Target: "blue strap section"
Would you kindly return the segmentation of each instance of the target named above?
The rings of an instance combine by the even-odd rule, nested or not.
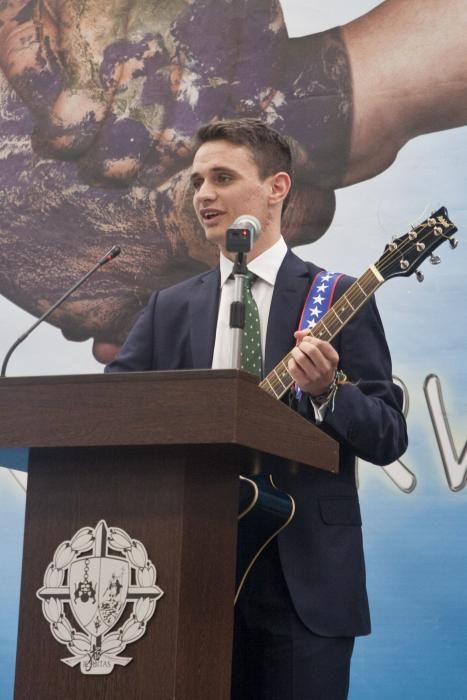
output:
[[[310,288],[303,310],[299,328],[301,330],[307,330],[314,327],[329,309],[332,303],[335,287],[338,280],[342,275],[341,273],[332,273],[324,270],[316,275]]]
[[[299,330],[308,330],[313,328],[318,323],[328,310],[332,304],[335,289],[337,282],[343,273],[333,273],[323,270],[315,276],[307,296],[303,309],[299,326]],[[299,387],[296,387],[295,393],[298,400],[300,399],[302,393]]]

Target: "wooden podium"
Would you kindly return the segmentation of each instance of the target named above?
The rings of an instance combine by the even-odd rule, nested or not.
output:
[[[196,371],[11,378],[0,381],[0,444],[4,447],[30,447],[15,692],[15,700],[127,700],[229,700],[231,661],[238,484],[238,473],[251,474],[262,452],[330,471],[337,471],[338,446],[331,438],[258,388],[256,380],[243,372],[230,371]],[[109,527],[119,527],[144,546],[157,571],[157,584],[164,591],[144,636],[126,647],[122,655],[133,659],[126,667],[117,666],[107,675],[86,675],[59,660],[70,655],[66,647],[55,640],[36,594],[58,546],[86,525],[93,529],[103,519]],[[74,627],[79,630],[70,608],[65,606]],[[131,614],[129,603],[121,619]]]

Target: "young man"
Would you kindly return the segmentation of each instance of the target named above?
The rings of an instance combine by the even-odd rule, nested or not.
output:
[[[248,269],[258,277],[251,290],[258,306],[264,373],[268,373],[294,346],[288,371],[303,391],[294,408],[341,443],[339,475],[309,469],[274,475],[277,483],[296,500],[296,516],[259,558],[245,584],[236,607],[232,699],[237,700],[342,700],[347,697],[354,636],[370,633],[359,507],[354,470],[356,456],[380,465],[394,461],[405,451],[407,440],[401,393],[392,381],[390,356],[374,300],[369,301],[349,322],[332,344],[296,332],[309,288],[320,268],[304,262],[288,250],[281,236],[281,214],[291,186],[291,154],[286,140],[258,119],[211,123],[201,128],[196,136],[191,179],[194,188],[193,205],[207,238],[220,248],[220,266],[168,289],[154,293],[116,359],[106,369],[110,371],[222,368],[229,365],[229,305],[233,295],[232,258],[225,248],[225,231],[239,215],[257,216],[263,229],[248,257]],[[341,276],[336,289],[336,298],[352,284],[351,278]],[[335,388],[336,369],[344,371],[349,380]]]

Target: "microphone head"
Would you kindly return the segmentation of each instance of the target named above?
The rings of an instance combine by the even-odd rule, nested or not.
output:
[[[238,217],[233,223],[230,228],[235,229],[249,229],[253,235],[254,239],[260,238],[261,230],[261,224],[259,220],[253,215],[243,215]]]
[[[121,249],[118,245],[114,245],[99,261],[97,265],[102,266],[109,262],[115,258],[121,253]]]

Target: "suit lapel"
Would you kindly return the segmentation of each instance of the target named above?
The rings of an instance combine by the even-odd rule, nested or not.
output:
[[[298,328],[303,307],[311,281],[320,268],[309,263],[307,264],[289,250],[279,270],[273,294],[268,324],[265,357],[265,374],[269,373],[283,358],[292,348],[294,344],[293,334]]]
[[[197,369],[206,369],[211,368],[217,322],[220,292],[220,277],[219,268],[215,268],[200,277],[190,302],[190,334],[193,362],[193,367]]]

